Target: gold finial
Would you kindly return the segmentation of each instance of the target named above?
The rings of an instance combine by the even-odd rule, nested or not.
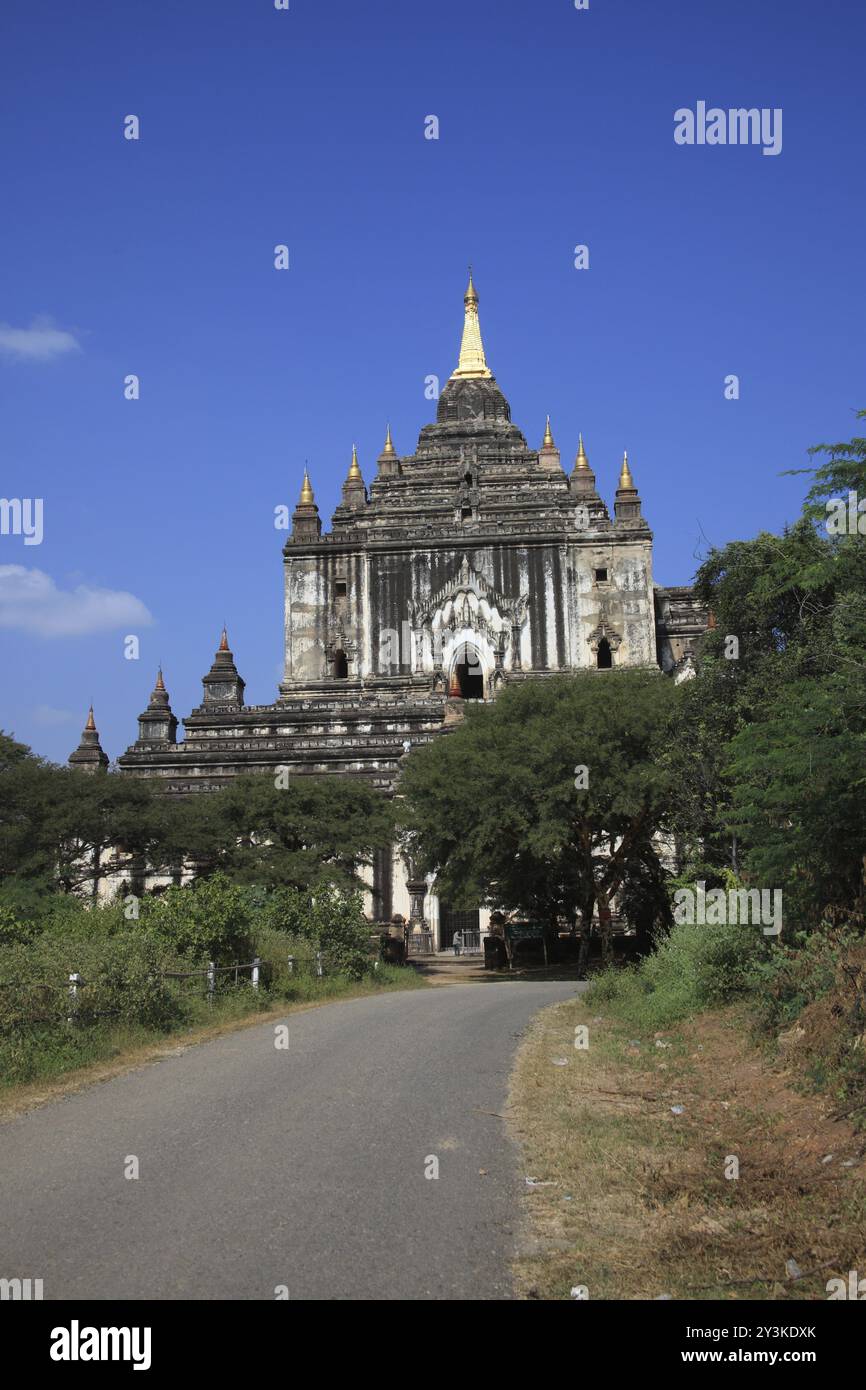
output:
[[[619,480],[619,486],[620,490],[634,490],[634,481],[629,467],[627,450],[625,450]]]
[[[226,625],[224,625],[218,650],[221,652],[229,652],[229,648]]]
[[[299,505],[313,505],[315,500],[313,490],[309,478],[307,469],[305,466],[303,482],[300,496]]]
[[[551,429],[549,413],[547,416],[546,425],[543,441],[543,448],[555,448],[554,440]]]
[[[386,438],[383,453],[384,455],[393,456],[396,454],[391,435],[390,424],[387,425]]]
[[[89,710],[88,716],[85,727],[85,731],[96,731],[96,727],[94,717],[93,705],[91,703]]]
[[[352,458],[348,475],[348,480],[362,480],[362,476],[358,461],[357,450],[356,446],[353,442],[352,451]]]
[[[579,436],[579,443],[575,463],[575,468],[579,470],[589,470],[588,458],[587,458],[581,433]]]
[[[157,691],[165,691],[162,668],[159,666],[158,671],[155,688]]]
[[[474,286],[470,266],[469,284],[464,297],[464,325],[458,364],[451,378],[491,378],[492,374],[487,365],[481,334],[478,313],[478,296]]]

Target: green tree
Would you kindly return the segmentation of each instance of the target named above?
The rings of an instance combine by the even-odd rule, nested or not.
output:
[[[211,798],[214,833],[221,847],[219,866],[236,881],[271,888],[283,885],[305,889],[328,880],[344,887],[357,887],[360,866],[370,862],[375,849],[389,846],[393,832],[393,815],[388,800],[371,787],[352,778],[289,776],[286,787],[276,787],[272,774],[238,777]]]
[[[863,765],[866,730],[866,667],[863,635],[866,630],[866,540],[856,523],[859,516],[866,532],[866,513],[854,512],[855,528],[828,529],[829,499],[866,499],[866,439],[856,438],[846,443],[816,446],[809,452],[825,461],[807,471],[813,480],[801,519],[781,536],[764,535],[712,552],[698,574],[697,589],[716,615],[716,629],[705,638],[698,680],[692,683],[685,704],[698,763],[707,770],[702,808],[693,807],[693,828],[710,857],[721,865],[725,843],[733,844],[751,882],[782,889],[801,926],[814,926],[828,909],[862,911],[866,818]],[[740,640],[737,660],[725,660],[724,647],[730,634]]]
[[[49,828],[54,812],[53,791],[56,769],[33,754],[29,748],[0,731],[0,889],[6,898],[8,889],[14,880],[19,887],[17,897],[32,902],[55,886],[54,844]]]
[[[401,782],[408,846],[424,872],[436,871],[439,890],[453,901],[516,908],[555,927],[563,919],[572,924],[577,913],[587,929],[597,908],[605,958],[611,954],[611,902],[628,881],[634,900],[665,914],[663,876],[655,834],[673,829],[677,793],[676,776],[669,758],[678,690],[659,673],[619,670],[600,676],[596,672],[509,685],[493,706],[468,707],[465,721],[446,736],[411,753]]]
[[[49,763],[5,735],[0,735],[0,890],[5,901],[35,906],[41,896],[58,891],[83,893],[97,899],[101,882],[119,868],[144,868],[145,863],[158,870],[183,858],[183,839],[195,839],[189,832],[188,818],[151,782],[110,773],[91,774]]]

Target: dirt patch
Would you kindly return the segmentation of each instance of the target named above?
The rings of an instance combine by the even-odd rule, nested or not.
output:
[[[741,1010],[705,1014],[666,1034],[639,1037],[578,1000],[546,1010],[533,1024],[516,1064],[509,1112],[523,1149],[526,1176],[548,1186],[526,1186],[525,1237],[516,1267],[517,1286],[523,1297],[569,1298],[573,1288],[586,1287],[589,1298],[825,1299],[828,1279],[866,1269],[866,1139],[835,1113],[832,1099],[801,1093],[785,1063],[775,1065],[750,1042]],[[588,1050],[575,1047],[575,1028],[588,1027]]]
[[[456,957],[444,954],[410,959],[410,965],[425,982],[432,985],[470,983],[497,983],[527,980],[539,981],[560,980],[572,980],[576,982],[582,978],[575,967],[567,964],[563,965],[520,967],[513,969],[488,970],[484,967],[482,955]]]

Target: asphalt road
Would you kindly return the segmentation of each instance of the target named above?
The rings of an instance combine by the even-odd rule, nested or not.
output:
[[[57,1101],[0,1127],[0,1277],[42,1278],[45,1299],[273,1299],[283,1285],[291,1299],[497,1299],[510,1297],[509,1262],[514,1246],[523,1176],[501,1118],[507,1081],[521,1031],[536,1010],[575,993],[575,983],[514,981],[382,994],[288,1016],[289,1050],[276,1049],[274,1023],[238,1031]],[[138,1159],[139,1178],[125,1178],[131,1155]],[[431,1156],[438,1159],[439,1179],[426,1178]]]

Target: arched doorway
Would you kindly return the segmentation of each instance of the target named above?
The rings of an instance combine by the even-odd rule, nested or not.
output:
[[[340,649],[335,652],[333,663],[333,675],[335,679],[348,679],[348,661],[346,653]]]
[[[607,639],[603,637],[599,642],[597,652],[597,667],[600,669],[611,669],[613,664],[611,647]]]
[[[459,653],[452,670],[451,684],[449,693],[453,696],[468,700],[484,700],[484,675],[478,654],[473,647],[464,646]]]

